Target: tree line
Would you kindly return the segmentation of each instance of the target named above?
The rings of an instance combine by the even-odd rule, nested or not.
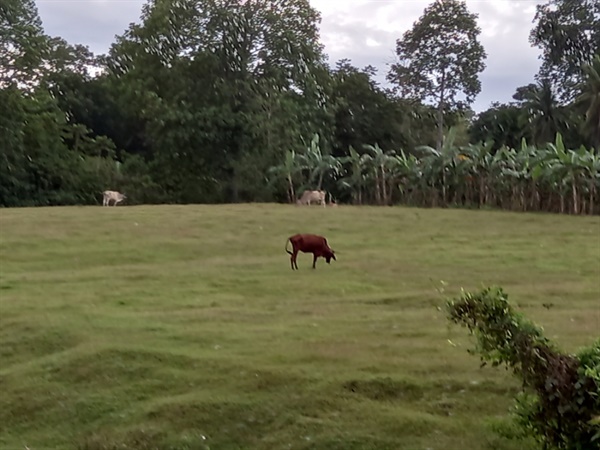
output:
[[[479,75],[485,68],[486,51],[479,42],[478,16],[470,12],[463,0],[436,0],[424,9],[422,16],[396,41],[397,62],[388,68],[389,87],[377,84],[375,67],[356,68],[348,58],[329,65],[317,32],[321,15],[305,0],[270,1],[266,0],[147,0],[139,20],[117,37],[106,54],[94,56],[87,47],[45,35],[33,0],[6,0],[0,8],[0,105],[0,206],[98,204],[103,189],[126,191],[129,203],[210,203],[256,201],[293,202],[303,189],[326,189],[337,201],[361,204],[409,204],[423,206],[469,206],[595,214],[600,178],[600,6],[594,1],[552,0],[538,6],[530,37],[531,44],[543,50],[540,70],[530,85],[517,87],[511,103],[494,105],[477,115],[469,108],[481,89]]]

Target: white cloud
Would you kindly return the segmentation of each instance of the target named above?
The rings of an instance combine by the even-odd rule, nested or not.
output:
[[[110,46],[115,41],[115,35],[120,35],[125,31],[131,22],[139,22],[143,0],[124,0],[120,1],[108,0],[101,1],[69,0],[36,0],[36,4],[46,32],[53,36],[61,36],[72,44],[80,44],[88,46],[94,53],[99,54],[107,52]]]
[[[422,14],[430,0],[311,0],[311,4],[322,13],[321,37],[331,64],[343,58],[351,59],[354,65],[361,67],[371,64],[379,69],[378,81],[384,82],[388,64],[394,61],[396,41]],[[517,87],[531,82],[539,66],[538,51],[530,47],[528,37],[538,0],[466,0],[469,10],[479,15],[478,22],[482,30],[480,39],[487,52],[486,69],[481,75],[483,89],[473,106],[477,110],[486,109],[492,100],[508,101]],[[144,0],[110,0],[100,1],[70,0],[35,0],[47,33],[54,36],[61,36],[71,43],[87,45],[96,54],[105,53],[117,35],[122,34],[131,22],[138,22]]]
[[[370,37],[367,37],[365,41],[366,46],[371,47],[378,47],[382,45],[376,40]]]
[[[396,40],[417,21],[431,1],[413,0],[332,1],[324,0],[311,0],[312,4],[318,9],[328,3],[327,14],[323,13],[321,35],[331,64],[342,58],[350,58],[358,68],[371,64],[379,69],[378,81],[384,83],[389,64],[394,61]],[[538,50],[530,46],[528,39],[538,0],[467,0],[467,6],[471,12],[478,14],[478,23],[482,31],[479,39],[487,52],[486,68],[480,76],[482,83],[482,91],[472,107],[477,111],[487,108],[492,101],[510,101],[517,87],[530,83],[539,67]],[[380,45],[376,47],[368,45],[365,37],[376,40]]]

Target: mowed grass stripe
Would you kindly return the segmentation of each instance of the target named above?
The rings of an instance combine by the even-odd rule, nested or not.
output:
[[[473,345],[464,330],[449,326],[441,307],[445,296],[491,284],[503,285],[514,303],[569,352],[590,343],[600,329],[600,218],[502,212],[341,206],[336,208],[251,204],[247,205],[36,208],[8,209],[0,212],[0,389],[0,448],[24,448],[170,448],[475,449],[527,449],[530,443],[517,439],[505,415],[519,384],[506,371],[479,367],[479,360],[465,351]],[[325,235],[339,257],[329,265],[319,258],[316,271],[311,269],[312,255],[299,254],[299,271],[292,272],[284,247],[287,237],[300,231]]]

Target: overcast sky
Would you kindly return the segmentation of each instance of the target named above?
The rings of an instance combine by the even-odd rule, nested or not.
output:
[[[338,59],[349,58],[354,65],[361,68],[370,64],[379,69],[378,80],[384,81],[390,63],[394,61],[395,42],[421,15],[430,0],[310,0],[312,5],[322,13],[321,38],[332,67]],[[516,88],[531,82],[540,64],[538,50],[531,47],[528,41],[528,37],[538,0],[466,0],[469,10],[479,15],[479,24],[482,30],[480,40],[488,54],[485,71],[481,75],[482,89],[473,106],[476,112],[488,108],[492,101],[509,101]],[[83,44],[96,54],[106,53],[117,34],[122,34],[131,22],[138,22],[144,0],[35,0],[46,32],[52,36],[60,36],[72,44]]]

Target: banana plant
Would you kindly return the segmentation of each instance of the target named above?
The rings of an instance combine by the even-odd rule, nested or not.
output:
[[[466,170],[467,174],[464,181],[467,185],[467,190],[469,194],[469,202],[474,204],[476,202],[481,207],[488,204],[490,200],[490,195],[493,190],[491,185],[497,176],[498,170],[498,163],[501,159],[502,154],[498,152],[494,153],[492,151],[494,141],[489,141],[483,144],[471,144],[462,148],[458,158],[467,165]]]
[[[392,197],[394,188],[397,188],[401,198],[403,198],[407,201],[408,192],[413,187],[418,185],[419,175],[418,159],[413,155],[408,155],[401,149],[398,154],[397,152],[389,158],[387,162],[388,172],[388,192],[390,192],[390,198]]]
[[[578,169],[577,173],[578,179],[577,185],[579,186],[578,190],[580,198],[579,201],[579,213],[583,213],[594,214],[595,203],[596,199],[596,194],[600,180],[600,158],[597,152],[593,149],[590,151],[583,146],[576,150],[572,151],[575,159],[577,159]]]
[[[332,155],[324,154],[322,152],[319,145],[319,135],[315,134],[307,151],[308,152],[300,157],[303,162],[303,167],[309,171],[309,183],[313,185],[316,181],[316,189],[321,191],[324,178],[327,173],[333,173],[336,177],[340,175],[342,170],[342,165],[340,161]]]
[[[377,143],[374,145],[364,145],[364,148],[371,153],[371,158],[369,161],[372,174],[375,181],[375,191],[377,203],[381,205],[388,204],[387,179],[389,175],[387,170],[388,160],[394,155],[393,151],[384,152]]]
[[[367,179],[365,172],[366,169],[371,160],[371,156],[367,154],[360,155],[351,145],[349,148],[349,156],[338,158],[341,164],[350,164],[350,173],[338,180],[338,185],[343,189],[350,190],[354,204],[362,204],[363,200],[363,192]]]
[[[287,183],[287,191],[288,201],[291,203],[295,203],[296,199],[296,195],[294,187],[294,177],[303,170],[300,158],[293,150],[290,150],[285,153],[285,158],[281,165],[272,167],[268,170],[269,174],[273,177],[272,180],[285,179]]]
[[[272,169],[287,179],[292,193],[294,170],[309,169],[312,181],[318,180],[319,187],[326,173],[340,175],[343,167],[348,169],[337,183],[340,188],[350,190],[354,203],[360,204],[370,200],[380,204],[390,204],[392,200],[423,206],[467,203],[526,211],[547,211],[578,214],[600,214],[597,204],[600,188],[600,156],[597,150],[584,148],[566,149],[560,132],[556,134],[555,141],[541,148],[529,144],[523,138],[519,148],[502,147],[494,153],[492,143],[474,144],[460,147],[454,146],[454,130],[451,130],[440,151],[427,146],[418,147],[419,155],[406,154],[403,150],[386,151],[377,145],[365,145],[366,152],[362,155],[353,148],[349,148],[349,155],[341,158],[321,154],[316,139],[306,155],[299,156],[289,152],[283,164]]]
[[[555,143],[549,143],[540,153],[541,155],[536,164],[533,175],[547,185],[550,191],[559,195],[559,212],[564,213],[567,208],[567,193],[571,188],[572,200],[571,208],[573,212],[577,214],[579,209],[578,204],[576,183],[577,162],[573,152],[567,150],[564,145],[561,134],[557,133]]]
[[[447,178],[453,163],[458,154],[458,150],[454,147],[454,143],[456,135],[456,130],[453,126],[449,131],[447,137],[444,141],[439,151],[429,146],[418,146],[415,150],[425,155],[423,159],[424,164],[427,169],[428,181],[435,191],[441,178],[441,200],[443,205],[446,205],[448,200],[447,196],[448,188]]]

